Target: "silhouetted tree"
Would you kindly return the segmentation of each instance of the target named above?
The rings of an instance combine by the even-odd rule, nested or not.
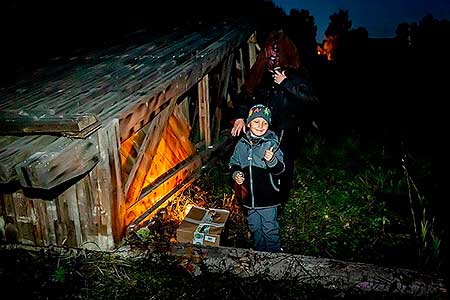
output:
[[[301,63],[309,69],[311,69],[315,62],[317,58],[317,46],[316,39],[317,27],[314,20],[314,17],[310,15],[309,11],[304,9],[300,10],[292,9],[287,19],[286,30],[287,34],[289,35],[296,46],[299,52]]]
[[[351,29],[352,25],[352,21],[350,20],[348,10],[344,10],[340,9],[338,12],[333,14],[329,17],[330,21],[327,28],[325,32],[326,39],[325,43],[325,47],[330,54],[330,59],[335,59],[337,49],[341,47],[340,42],[343,34],[347,33]]]
[[[350,30],[352,26],[352,22],[349,17],[349,11],[340,9],[338,12],[333,14],[329,17],[330,21],[328,26],[325,32],[325,36],[327,37],[334,36],[339,36],[339,35],[349,31]]]

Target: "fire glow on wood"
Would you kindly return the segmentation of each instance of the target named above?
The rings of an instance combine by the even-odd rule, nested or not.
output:
[[[187,180],[193,171],[201,167],[201,158],[195,158],[196,150],[194,146],[189,139],[191,129],[187,120],[186,113],[181,106],[175,109],[174,113],[170,116],[167,126],[163,132],[156,149],[154,153],[148,153],[151,164],[146,174],[141,174],[145,179],[137,199],[129,196],[134,194],[129,192],[126,202],[127,206],[126,219],[126,225],[128,225],[138,217],[150,210],[156,205],[161,208],[167,205],[168,200],[163,203],[158,203],[178,186]],[[137,132],[130,138],[121,144],[121,160],[124,179],[127,178],[132,170],[132,166],[138,162],[133,161],[139,152],[141,147],[145,140],[147,134],[148,128],[144,127],[141,131]],[[172,176],[164,176],[181,163],[189,159],[193,161],[181,168]],[[144,172],[146,171],[138,167],[136,172]],[[137,188],[131,185],[128,190]],[[153,213],[146,217],[147,219],[152,217]],[[160,177],[165,179],[160,182]]]

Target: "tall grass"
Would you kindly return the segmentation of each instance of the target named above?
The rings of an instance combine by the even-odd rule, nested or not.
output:
[[[387,164],[383,158],[382,147],[369,147],[360,142],[358,135],[348,136],[332,146],[326,145],[314,134],[308,134],[300,152],[300,156],[296,163],[294,186],[288,202],[284,208],[281,220],[281,228],[284,247],[286,252],[374,263],[394,264],[417,268],[438,269],[444,258],[441,249],[443,233],[437,230],[436,217],[428,213],[427,207],[432,199],[426,202],[419,192],[420,187],[416,186],[401,159]],[[422,167],[420,176],[428,176],[427,163],[415,162]],[[406,212],[409,205],[410,214]]]

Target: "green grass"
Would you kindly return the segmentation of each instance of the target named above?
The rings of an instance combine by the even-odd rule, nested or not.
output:
[[[307,135],[296,164],[294,186],[288,202],[284,208],[281,220],[281,231],[285,252],[355,261],[429,269],[434,270],[439,269],[445,258],[439,250],[443,234],[439,232],[435,216],[426,215],[426,208],[432,200],[421,194],[420,188],[411,189],[412,176],[405,176],[405,167],[401,157],[396,161],[386,162],[381,151],[373,150],[383,148],[363,145],[357,136],[344,138],[332,147],[323,143],[317,136]],[[430,176],[429,163],[422,161],[411,161],[410,168],[412,173],[421,178]],[[422,229],[415,233],[414,221],[419,222],[416,227]]]

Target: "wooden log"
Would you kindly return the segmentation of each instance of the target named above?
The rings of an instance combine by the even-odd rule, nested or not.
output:
[[[69,223],[73,225],[73,232],[70,232],[70,242],[73,243],[73,247],[79,247],[82,243],[82,230],[80,220],[80,211],[78,207],[79,201],[83,201],[86,199],[78,199],[77,194],[76,185],[72,185],[61,195],[58,197],[64,196],[66,202],[67,208],[67,212]]]
[[[16,165],[16,170],[22,186],[44,189],[50,189],[78,176],[86,173],[96,165],[99,159],[98,139],[97,134],[95,134],[86,139],[80,140],[74,140],[62,137],[46,147],[41,152],[37,152],[32,155],[23,162]]]
[[[7,110],[0,112],[0,133],[8,134],[21,133],[50,133],[73,132],[79,132],[92,125],[97,122],[96,116],[92,114],[72,114],[56,115],[52,113],[32,111],[23,111],[25,110],[18,111]]]
[[[344,292],[348,294],[381,293],[396,296],[425,296],[431,299],[447,299],[448,293],[444,280],[435,274],[425,274],[413,270],[398,268],[390,268],[371,264],[345,261],[284,253],[259,252],[248,249],[225,247],[201,247],[190,244],[178,243],[171,246],[171,253],[176,256],[185,258],[193,262],[200,263],[210,271],[221,273],[230,273],[240,277],[249,277],[260,276],[272,280],[296,280],[300,285],[315,286],[335,291]]]
[[[26,197],[25,197],[21,191],[17,191],[12,194],[13,203],[15,216],[16,226],[18,234],[18,241],[25,244],[35,244],[35,238],[33,233],[34,217],[32,211],[33,211],[32,202]]]
[[[328,259],[308,256],[279,253],[259,252],[248,249],[225,247],[215,247],[201,246],[183,243],[171,243],[166,248],[168,254],[173,256],[182,262],[187,260],[187,264],[200,266],[199,270],[206,270],[213,273],[226,274],[240,278],[256,278],[263,277],[268,280],[283,281],[291,280],[310,289],[324,289],[334,292],[338,299],[349,295],[351,299],[364,298],[375,299],[376,295],[389,296],[393,299],[439,299],[448,299],[448,289],[443,278],[439,274],[423,273],[410,269],[387,267],[371,264]],[[155,246],[149,245],[147,247],[123,246],[113,251],[102,251],[103,257],[122,258],[137,262],[147,259],[155,250]],[[11,251],[24,250],[36,253],[50,252],[63,256],[86,255],[86,249],[62,247],[40,247],[16,244],[0,245],[1,249]]]
[[[92,230],[91,221],[92,217],[91,210],[91,202],[92,197],[89,190],[90,186],[90,176],[88,175],[81,180],[75,183],[77,201],[80,220],[81,240],[83,244],[87,241],[90,241],[90,237],[93,235]]]
[[[57,245],[72,247],[78,247],[76,234],[75,223],[69,209],[69,202],[73,202],[76,191],[75,185],[71,187],[58,196],[55,202],[56,206],[57,218],[54,222],[55,227],[56,231]]]
[[[92,134],[98,129],[102,126],[101,125],[99,122],[96,122],[94,123],[80,131],[76,132],[63,132],[62,135],[63,136],[74,138],[77,138],[84,139],[91,135]]]

